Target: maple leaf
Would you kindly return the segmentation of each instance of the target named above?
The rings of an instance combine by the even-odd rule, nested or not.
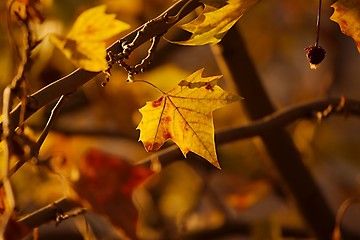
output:
[[[332,20],[338,23],[342,32],[347,35],[353,38],[357,46],[358,51],[360,52],[360,1],[356,0],[339,0],[330,6],[334,8],[334,12],[330,18]]]
[[[72,28],[66,37],[53,34],[50,37],[50,39],[74,65],[89,71],[97,72],[105,70],[109,67],[106,60],[106,40],[127,29],[131,26],[121,21],[117,20],[115,14],[105,14],[106,7],[104,4],[85,11],[77,18]]]
[[[185,30],[192,33],[190,39],[183,41],[170,41],[173,43],[184,45],[189,45],[193,46],[197,45],[214,44],[220,42],[223,37],[226,33],[240,18],[243,14],[257,2],[257,0],[200,0],[205,4],[205,8],[201,15],[200,14],[197,18],[190,22],[181,26]]]
[[[214,129],[212,115],[213,110],[220,108],[230,103],[240,100],[240,97],[226,92],[217,85],[218,81],[222,76],[214,76],[206,78],[202,78],[203,69],[200,69],[182,81],[174,88],[168,92],[163,94],[158,100],[151,102],[147,102],[145,106],[139,110],[142,115],[142,119],[137,128],[141,130],[139,141],[143,142],[145,149],[149,152],[157,151],[163,144],[166,140],[171,139],[178,145],[184,156],[190,151],[195,153],[204,158],[219,169],[220,167],[216,155],[214,139]]]

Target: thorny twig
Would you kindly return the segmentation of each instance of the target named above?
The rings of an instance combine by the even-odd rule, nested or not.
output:
[[[166,32],[166,31],[158,35],[153,37],[150,41],[151,41],[151,45],[149,48],[147,56],[138,64],[134,66],[128,65],[125,61],[125,59],[128,59],[133,50],[134,46],[136,46],[140,40],[140,36],[146,33],[150,27],[160,21],[166,21],[167,17],[164,15],[149,21],[143,25],[141,29],[137,33],[135,37],[131,43],[128,43],[125,41],[121,43],[123,50],[120,54],[114,54],[111,52],[108,53],[110,59],[109,64],[109,68],[111,68],[112,64],[116,62],[120,66],[126,70],[128,74],[128,81],[132,82],[135,75],[141,72],[144,72],[146,68],[150,65],[153,59],[155,51],[158,45],[161,38]]]
[[[148,50],[148,54],[139,64],[135,65],[134,70],[135,73],[140,72],[144,72],[146,67],[150,65],[153,60],[155,51],[160,41],[161,36],[156,36],[151,39],[151,43],[152,43],[149,49]]]
[[[169,10],[155,18],[148,21],[139,28],[137,30],[134,38],[130,42],[125,39],[118,41],[122,48],[122,51],[115,53],[111,51],[111,49],[108,50],[108,63],[109,67],[104,73],[106,74],[105,79],[101,86],[105,86],[109,79],[111,75],[110,71],[114,63],[116,63],[124,69],[128,74],[127,81],[132,82],[134,79],[134,75],[144,72],[151,63],[154,57],[154,54],[157,47],[162,36],[166,33],[168,28],[165,28],[156,35],[150,39],[151,45],[149,48],[147,56],[138,64],[134,66],[127,64],[125,60],[129,58],[130,54],[134,51],[136,47],[142,45],[143,41],[142,37],[152,31],[152,27],[160,23],[165,23],[168,25],[172,25],[174,24],[187,14],[186,9],[191,8],[195,9],[195,8],[200,5],[199,1],[189,0],[184,2],[181,7],[175,15],[169,14]],[[190,6],[191,4],[195,7]],[[181,3],[182,1],[177,2]]]

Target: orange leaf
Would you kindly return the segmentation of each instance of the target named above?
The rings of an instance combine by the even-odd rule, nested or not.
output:
[[[163,94],[157,101],[149,102],[140,110],[143,116],[141,121],[137,128],[141,130],[140,136],[139,140],[143,142],[145,149],[150,152],[156,151],[170,138],[178,145],[184,156],[191,151],[201,156],[218,168],[220,168],[216,155],[214,139],[214,130],[212,113],[215,109],[220,108],[228,104],[239,100],[240,97],[226,92],[217,85],[217,83],[221,76],[216,76],[205,78],[201,77],[203,70],[202,68],[182,81],[174,88],[168,92]]]
[[[334,12],[330,19],[338,23],[342,32],[347,35],[353,38],[357,46],[359,53],[360,51],[360,1],[356,0],[338,0],[331,6],[334,8]]]

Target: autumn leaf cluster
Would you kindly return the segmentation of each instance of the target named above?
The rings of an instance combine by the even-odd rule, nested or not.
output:
[[[155,152],[161,149],[168,140],[178,148],[186,158],[190,151],[203,158],[216,168],[221,169],[222,159],[218,159],[215,143],[215,130],[213,116],[213,111],[241,100],[240,96],[226,91],[228,86],[225,81],[221,82],[221,75],[205,77],[207,69],[199,67],[183,74],[167,92],[162,88],[171,84],[167,76],[161,76],[165,83],[159,85],[152,82],[146,72],[157,52],[157,44],[164,39],[169,43],[188,46],[214,45],[221,42],[223,38],[245,13],[257,4],[258,0],[195,0],[184,3],[175,16],[161,15],[136,30],[135,26],[122,21],[103,4],[81,12],[66,34],[54,33],[47,36],[56,49],[56,54],[60,53],[76,68],[75,73],[83,72],[90,75],[100,73],[102,83],[112,80],[110,87],[99,90],[93,99],[87,95],[85,101],[98,102],[108,100],[103,92],[108,91],[119,99],[118,89],[120,81],[134,88],[149,87],[160,96],[151,101],[135,102],[136,94],[122,89],[122,107],[136,109],[134,116],[121,116],[129,126],[137,126],[139,138],[147,152]],[[154,186],[158,184],[157,175],[145,184],[149,191],[140,190],[134,195],[134,190],[156,172],[162,170],[156,154],[152,155],[150,162],[152,169],[133,165],[124,157],[116,157],[96,148],[83,139],[78,140],[74,147],[59,136],[50,134],[41,149],[37,148],[36,154],[46,152],[50,155],[43,159],[36,155],[30,158],[31,166],[13,156],[9,157],[9,170],[2,175],[9,177],[15,185],[19,186],[15,195],[21,196],[32,193],[38,198],[38,203],[43,204],[46,196],[41,196],[42,192],[47,192],[47,199],[56,200],[63,193],[87,206],[93,206],[96,211],[110,216],[110,221],[132,238],[137,239],[138,209],[141,209],[143,202],[133,202],[136,197],[149,200],[151,193],[162,201]],[[134,64],[132,57],[139,57],[133,47],[149,28],[158,23],[174,24],[187,6],[198,2],[204,8],[190,11],[198,15],[188,22],[177,26],[188,33],[189,39],[179,41],[168,38],[166,31],[153,37],[150,48],[138,64]],[[334,11],[330,19],[338,24],[343,33],[353,38],[360,53],[360,2],[355,0],[338,0],[332,6]],[[259,180],[249,185],[251,189],[240,194],[227,195],[226,202],[238,209],[244,209],[256,203],[258,199],[270,192],[270,186]],[[42,23],[43,19],[38,9],[39,0],[20,1],[14,1],[22,7],[15,10],[15,16],[33,21],[37,24]],[[172,175],[178,166],[180,178],[189,178],[187,184],[192,186],[182,192],[185,196],[190,189],[194,195],[199,194],[201,188],[208,190],[210,184],[202,182],[190,168],[181,164],[170,171]],[[28,116],[22,115],[14,135],[20,133],[27,137],[16,139],[16,147],[20,146],[21,140],[36,139],[35,135],[23,124]],[[26,81],[22,85],[27,87],[17,103],[28,104],[30,109],[38,103],[36,98],[28,95],[29,87]],[[1,188],[0,193],[0,214],[6,212],[11,204],[7,199],[10,194]],[[159,212],[167,210],[175,219],[180,210],[168,205],[156,206],[149,203],[147,210],[158,208]],[[106,117],[111,117],[107,111],[122,115],[110,104],[101,109],[105,114],[98,119],[101,125],[107,125]],[[132,42],[119,41],[130,29],[134,29],[135,37]],[[51,155],[54,151],[65,152],[63,157],[57,159]],[[28,205],[30,200],[19,197],[19,206]],[[35,188],[26,187],[23,179],[31,179]],[[176,198],[175,190],[164,183],[163,188],[168,190]],[[31,51],[41,45],[41,41],[28,46]],[[140,215],[140,222],[145,222],[151,225],[150,220]],[[120,50],[115,53],[109,50],[114,45]],[[19,108],[20,115],[27,111],[27,107]],[[140,89],[137,95],[155,96],[155,94],[143,94]],[[56,220],[63,218],[66,214],[58,213]],[[67,160],[69,155],[75,160],[70,164]],[[22,177],[14,175],[21,168]],[[68,184],[64,178],[72,179],[73,184]],[[63,126],[77,128],[66,122]],[[67,92],[62,98],[66,98],[72,94]],[[187,197],[179,196],[176,200],[182,200]],[[196,205],[193,200],[188,209]],[[121,73],[113,69],[123,68]],[[34,62],[44,56],[38,55]],[[46,91],[46,86],[37,92]],[[141,71],[134,71],[137,65]],[[48,124],[51,125],[53,119],[49,119]],[[32,166],[42,166],[40,170]],[[44,178],[48,184],[42,185]],[[111,212],[117,207],[119,212]],[[321,60],[326,56],[324,50]],[[34,172],[39,175],[33,179]],[[169,182],[178,182],[171,178]],[[161,68],[159,75],[164,75]],[[56,105],[51,113],[56,112]],[[124,152],[129,151],[125,145]],[[117,206],[120,200],[123,205]],[[117,125],[125,125],[123,121]],[[28,25],[28,30],[34,26]],[[152,217],[158,217],[151,212]],[[25,228],[26,233],[31,232]]]

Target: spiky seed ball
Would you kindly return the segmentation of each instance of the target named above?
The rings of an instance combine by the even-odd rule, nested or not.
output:
[[[305,48],[307,60],[308,60],[311,69],[316,69],[320,63],[324,60],[326,53],[326,52],[322,47],[318,46],[310,46],[306,48]]]

